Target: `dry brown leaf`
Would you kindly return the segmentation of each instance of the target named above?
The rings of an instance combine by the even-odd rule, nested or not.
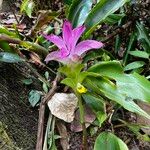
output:
[[[150,135],[150,124],[150,119],[148,119],[142,116],[138,115],[137,116],[137,123],[140,124],[144,125],[149,127],[149,128],[142,128],[143,132],[147,133],[146,134]],[[150,115],[150,104],[149,104],[142,102],[138,102],[138,105],[145,111]]]
[[[86,105],[85,106],[85,111],[84,109],[85,115],[85,119],[86,125],[85,123],[86,127],[86,128],[90,126],[90,125],[96,118],[96,117],[91,108]],[[71,124],[71,131],[77,132],[81,132],[82,131],[82,127],[80,123],[80,117],[79,108],[75,113],[75,118]]]
[[[64,125],[64,121],[63,123],[60,119],[58,122],[57,120],[57,128],[60,135],[61,136],[60,140],[60,144],[61,144],[63,150],[68,150],[69,148],[69,140],[66,126]]]

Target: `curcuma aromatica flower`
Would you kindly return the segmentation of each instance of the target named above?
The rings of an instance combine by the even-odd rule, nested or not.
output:
[[[54,34],[48,35],[44,35],[45,38],[56,45],[59,49],[58,51],[50,52],[52,53],[48,54],[45,60],[47,62],[53,60],[55,60],[61,62],[65,64],[67,64],[75,62],[79,62],[79,61],[81,58],[82,54],[83,54],[88,51],[92,49],[97,49],[102,47],[103,45],[103,43],[93,40],[85,40],[77,44],[77,42],[84,31],[85,29],[84,25],[73,29],[71,24],[69,21],[65,21],[63,25],[63,30],[62,37],[60,36],[52,35]]]

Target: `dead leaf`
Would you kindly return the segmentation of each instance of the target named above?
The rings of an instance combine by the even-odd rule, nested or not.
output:
[[[66,126],[64,125],[64,121],[63,123],[60,119],[59,121],[56,122],[58,123],[56,123],[58,131],[61,137],[60,140],[61,145],[63,150],[68,150],[69,148],[69,142],[67,130]]]
[[[47,11],[43,10],[38,12],[40,13],[37,19],[35,24],[31,30],[31,34],[33,37],[40,28],[41,30],[41,27],[53,19],[59,15],[59,13],[55,12]]]
[[[48,105],[48,106],[52,114],[58,118],[64,120],[66,122],[72,122],[74,118],[74,112],[77,106],[78,99],[77,98],[73,93],[68,94],[66,93],[57,93],[49,100]]]
[[[85,114],[85,121],[86,123],[85,124],[86,128],[90,126],[90,125],[96,118],[96,117],[91,108],[86,105],[85,106],[85,112],[84,110]],[[77,132],[81,132],[82,131],[82,127],[80,123],[80,117],[79,108],[75,113],[75,118],[71,124],[71,131]]]
[[[150,119],[148,119],[142,116],[138,115],[137,116],[137,123],[140,124],[144,125],[149,127],[149,128],[142,128],[143,132],[144,132],[149,135],[150,135],[150,124]],[[149,104],[142,102],[138,102],[138,105],[145,111],[149,114],[150,114],[150,104]]]

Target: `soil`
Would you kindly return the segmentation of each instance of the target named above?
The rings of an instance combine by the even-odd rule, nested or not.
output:
[[[23,74],[23,70],[19,69],[24,67],[23,66],[13,65],[12,64],[0,63],[0,121],[7,126],[6,131],[8,135],[12,141],[17,147],[22,148],[25,150],[30,150],[34,149],[36,141],[37,127],[37,125],[38,111],[33,109],[30,105],[28,101],[28,94],[30,90],[31,89],[27,87],[22,83],[21,79],[24,79],[25,77]]]

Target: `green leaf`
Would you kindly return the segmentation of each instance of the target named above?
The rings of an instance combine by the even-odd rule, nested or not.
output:
[[[29,94],[29,98],[28,98],[30,103],[32,107],[35,107],[38,102],[39,102],[41,97],[41,93],[39,91],[35,90],[31,90]]]
[[[72,88],[73,89],[77,88],[76,87],[76,85],[72,78],[66,78],[64,79],[60,82]]]
[[[70,5],[71,5],[73,0],[64,0],[64,3]]]
[[[143,51],[136,50],[134,51],[130,51],[129,54],[133,56],[142,58],[149,59],[149,55],[150,56],[147,52]]]
[[[0,60],[1,62],[14,63],[21,62],[25,61],[25,60],[21,58],[21,57],[16,54],[5,52],[0,52]]]
[[[69,11],[68,18],[72,23],[73,26],[76,27],[82,25],[87,17],[90,11],[92,6],[92,2],[94,1],[91,0],[74,0],[72,3],[72,4]]]
[[[48,87],[46,83],[44,81],[42,86],[45,93],[48,93]]]
[[[116,23],[122,19],[124,16],[125,18],[125,14],[123,13],[121,14],[112,14],[107,17],[104,21],[106,23],[112,25]]]
[[[23,11],[31,18],[32,17],[32,13],[35,5],[33,0],[23,0],[21,7],[21,12],[23,12]]]
[[[131,50],[133,47],[134,43],[136,39],[136,33],[134,32],[133,31],[130,37],[127,49],[124,54],[123,63],[126,64],[128,60],[128,55]]]
[[[98,96],[88,93],[84,94],[82,94],[82,96],[84,100],[89,107],[91,107],[91,108],[96,115],[97,118],[99,122],[99,126],[103,125],[102,124],[106,119],[107,117],[106,110],[105,106],[106,108],[104,101],[102,97]]]
[[[12,52],[13,54],[14,50],[9,46],[9,43],[5,41],[0,41],[0,48],[4,50],[6,52]]]
[[[86,30],[85,37],[91,36],[90,35],[90,33],[95,29],[97,25],[103,22],[109,15],[113,13],[125,4],[128,0],[110,0],[112,1],[104,0],[100,0],[92,10],[85,21]]]
[[[132,112],[136,113],[145,117],[150,118],[150,116],[135,103],[128,93],[127,94],[122,92],[121,90],[120,92],[120,87],[117,86],[112,82],[105,78],[101,77],[97,78],[93,77],[88,77],[87,79],[86,77],[85,83],[88,85],[86,86],[90,88],[98,94],[102,95],[114,101],[122,106],[126,109]],[[131,94],[132,93],[132,89],[129,88],[128,91],[129,89]],[[143,90],[142,93],[143,95]],[[134,86],[133,84],[132,86]]]
[[[104,76],[113,77],[117,75],[122,75],[123,73],[123,69],[119,61],[107,61],[105,62],[101,62],[94,65],[87,70],[90,72],[94,72],[99,74],[100,75]]]
[[[138,21],[136,26],[138,30],[139,34],[138,39],[141,43],[143,48],[144,48],[144,50],[150,54],[150,39],[149,34],[146,30],[142,23],[138,23]]]
[[[68,77],[75,78],[77,78],[81,70],[83,69],[84,65],[82,64],[75,64],[77,65],[72,65],[66,66],[68,65],[59,68],[58,71],[64,74]]]
[[[135,69],[143,67],[145,64],[145,62],[141,61],[135,61],[131,63],[129,63],[129,64],[125,66],[124,71],[132,70]]]
[[[33,80],[31,79],[23,79],[22,81],[25,85],[29,85],[33,83]]]
[[[103,132],[101,133],[100,133],[96,140],[94,147],[94,150],[128,150],[128,148],[126,144],[119,138],[113,134],[109,132]]]
[[[48,71],[46,71],[45,74],[44,74],[46,79],[49,80],[49,76],[50,76]]]
[[[86,94],[82,94],[82,96],[86,103],[87,104],[92,108],[94,112],[96,112],[100,111],[105,112],[106,111],[105,108],[105,104],[102,97],[93,95],[94,94],[87,93]]]
[[[139,100],[150,103],[150,81],[148,81],[145,77],[140,75],[136,73],[128,75],[127,74],[125,75],[116,77],[115,79],[117,82],[117,86],[120,92],[121,93],[128,96],[128,97],[132,97],[131,98]]]
[[[17,37],[16,33],[10,31],[5,27],[1,25],[0,26],[0,34],[5,34],[12,37],[16,37],[17,39],[18,35]]]

